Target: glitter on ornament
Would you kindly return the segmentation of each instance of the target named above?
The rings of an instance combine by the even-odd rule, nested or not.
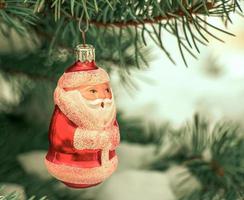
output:
[[[119,128],[116,119],[116,111],[113,94],[109,82],[109,76],[104,70],[96,65],[95,60],[95,51],[92,45],[78,45],[76,48],[77,61],[65,71],[63,75],[59,78],[57,86],[54,92],[54,99],[55,107],[49,129],[49,149],[45,161],[46,166],[50,174],[68,186],[74,188],[84,188],[94,186],[102,182],[112,174],[117,168],[118,159],[115,150],[120,141]]]

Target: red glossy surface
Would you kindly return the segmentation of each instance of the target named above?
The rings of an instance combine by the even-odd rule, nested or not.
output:
[[[67,72],[65,73],[70,72],[86,71],[98,69],[98,67],[96,65],[95,61],[89,62],[82,62],[78,61],[76,62],[64,71]]]
[[[94,149],[96,150],[90,149],[78,150],[73,147],[73,143],[74,133],[77,126],[66,117],[56,105],[52,118],[49,130],[49,149],[46,158],[47,160],[57,164],[65,164],[70,166],[74,166],[83,168],[87,168],[96,167],[101,165],[101,149]],[[116,154],[114,149],[113,151],[109,151],[109,159],[113,158]]]
[[[92,184],[77,184],[65,182],[62,182],[69,187],[78,189],[81,188],[87,188],[95,186],[101,183],[100,181],[100,183]]]

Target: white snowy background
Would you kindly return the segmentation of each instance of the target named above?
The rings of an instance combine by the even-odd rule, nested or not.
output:
[[[200,45],[200,53],[197,60],[189,56],[187,57],[188,69],[184,66],[175,38],[163,32],[165,45],[169,50],[177,63],[177,66],[173,65],[160,49],[152,42],[150,45],[152,54],[157,59],[152,59],[149,65],[149,69],[142,71],[134,71],[131,75],[140,89],[134,91],[132,96],[122,87],[115,88],[119,108],[122,109],[127,117],[141,117],[144,119],[158,123],[168,121],[178,128],[188,120],[190,120],[195,112],[204,112],[210,119],[215,120],[223,119],[238,121],[242,122],[242,118],[244,111],[243,99],[244,93],[244,19],[239,16],[233,15],[233,24],[228,26],[228,31],[235,34],[236,37],[221,34],[211,28],[212,33],[219,36],[226,42],[222,43],[209,37],[210,43],[207,47]],[[209,21],[219,27],[225,28],[219,20],[211,18]],[[210,60],[214,60],[211,66]]]
[[[191,120],[194,113],[199,112],[205,114],[213,122],[221,119],[237,121],[243,124],[244,108],[244,27],[243,18],[236,16],[232,16],[233,21],[233,25],[229,25],[228,30],[236,35],[236,37],[231,37],[220,34],[220,36],[227,42],[221,43],[212,39],[208,47],[199,46],[201,53],[196,61],[190,57],[186,57],[189,65],[188,69],[183,64],[175,39],[166,33],[164,35],[164,43],[169,49],[177,63],[177,66],[173,65],[167,58],[162,51],[151,42],[149,46],[154,57],[149,64],[151,67],[144,71],[133,71],[131,75],[138,85],[139,89],[134,91],[132,96],[117,82],[116,73],[112,78],[112,80],[117,99],[117,105],[127,118],[141,118],[148,122],[155,122],[159,125],[164,122],[170,122],[172,126],[177,128],[189,120]],[[150,171],[145,168],[154,158],[155,145],[145,145],[122,143],[118,149],[119,163],[118,169],[110,178],[100,185],[96,187],[80,191],[65,188],[61,183],[57,186],[71,192],[76,192],[81,194],[81,198],[85,196],[97,200],[133,200],[137,199],[144,200],[173,200],[180,195],[180,191],[177,191],[176,180],[179,181],[178,173],[188,173],[186,169],[180,166],[176,166],[165,172]],[[46,152],[42,151],[33,151],[19,156],[18,159],[22,166],[28,173],[35,174],[44,179],[50,179],[51,177],[47,172],[43,162]],[[24,189],[19,185],[8,184],[5,193],[16,190],[21,193],[21,199],[26,199]],[[5,89],[0,91],[2,98],[7,98],[11,100],[11,92],[7,84],[1,79],[1,86]],[[195,187],[199,187],[199,183],[193,177],[186,182],[186,189],[190,190]],[[208,61],[212,58],[218,62],[213,64],[218,73],[211,73],[211,65]],[[220,27],[223,25],[215,19],[210,19],[210,21]],[[0,45],[9,46],[6,42]],[[194,185],[189,188],[187,185]]]

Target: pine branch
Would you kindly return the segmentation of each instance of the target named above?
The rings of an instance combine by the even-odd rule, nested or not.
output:
[[[95,20],[91,20],[90,19],[89,24],[94,25],[97,27],[109,27],[113,26],[121,28],[125,27],[134,26],[138,26],[148,24],[157,24],[162,21],[166,20],[170,20],[176,18],[185,16],[185,13],[181,10],[179,10],[173,13],[164,13],[164,15],[161,15],[149,18],[150,19],[145,18],[147,19],[138,20],[134,19],[126,21],[122,21],[104,22],[99,22]],[[62,13],[68,17],[73,20],[79,21],[80,18],[77,18],[71,14],[68,13],[63,10],[61,10]],[[195,7],[193,7],[189,9],[188,12],[193,15],[202,14],[193,8]],[[214,8],[214,4],[206,2],[208,3],[205,5],[207,10],[215,9]],[[85,23],[85,21],[82,22]]]
[[[34,14],[32,8],[26,4],[22,3],[24,2],[20,0],[13,1],[9,0],[1,0],[0,3],[0,17],[8,26],[12,27],[20,33],[23,34],[27,31],[28,27],[31,26],[35,25],[38,19],[38,16]]]
[[[16,200],[23,199],[19,197],[21,196],[16,192],[13,192],[5,195],[0,195],[0,199],[3,200]],[[44,196],[38,199],[39,200],[48,200],[46,196]],[[32,198],[28,198],[28,200],[37,200],[37,198],[35,198],[35,196],[30,197]],[[0,187],[0,194],[1,194],[2,190],[3,192],[5,187],[3,186],[4,187]]]
[[[195,57],[195,50],[199,53],[199,43],[206,44],[209,42],[206,35],[210,36],[221,41],[223,40],[210,32],[212,28],[225,33],[230,34],[207,22],[202,16],[215,16],[221,18],[226,18],[231,22],[229,15],[232,12],[241,12],[241,8],[239,4],[240,0],[214,0],[210,2],[207,0],[196,0],[192,1],[180,0],[162,0],[158,1],[154,0],[144,1],[124,1],[115,0],[111,1],[107,0],[96,1],[82,1],[74,0],[70,1],[54,0],[47,1],[41,0],[36,1],[26,0],[24,2],[19,0],[14,3],[10,0],[5,0],[0,13],[5,22],[12,27],[24,31],[23,25],[34,27],[37,21],[39,26],[35,30],[45,30],[48,28],[53,38],[49,47],[50,54],[61,39],[60,34],[63,41],[70,41],[70,31],[73,37],[72,46],[77,45],[81,38],[78,32],[78,21],[80,17],[83,22],[89,21],[90,27],[89,32],[101,29],[108,29],[112,30],[117,28],[117,30],[112,32],[111,37],[125,38],[129,33],[134,45],[135,53],[134,62],[138,68],[145,64],[146,59],[140,54],[141,40],[145,46],[146,44],[144,32],[148,33],[147,29],[151,26],[153,33],[157,39],[153,39],[172,62],[175,63],[166,46],[163,41],[161,34],[163,30],[168,31],[175,36],[185,65],[187,66],[187,61],[184,54],[188,52],[191,56]],[[118,49],[122,48],[121,43],[116,43]],[[121,68],[124,67],[122,58],[120,60]],[[16,18],[23,23],[19,24],[15,22]],[[178,28],[183,25],[183,32]],[[124,29],[118,36],[119,29]],[[143,62],[138,62],[139,57]],[[134,34],[130,35],[131,30]],[[107,48],[105,44],[103,48]],[[190,42],[192,39],[193,45]]]
[[[244,186],[243,182],[244,178],[244,141],[237,126],[230,124],[217,124],[213,130],[211,131],[208,126],[208,121],[200,120],[198,116],[195,116],[194,124],[183,129],[181,129],[170,137],[170,141],[174,141],[172,145],[177,150],[173,152],[169,152],[169,155],[155,163],[154,168],[160,170],[164,170],[172,164],[175,163],[180,164],[188,168],[193,175],[201,182],[202,189],[197,192],[195,190],[192,195],[187,194],[183,199],[197,199],[201,200],[224,199],[231,199],[229,196],[233,199],[244,198]]]

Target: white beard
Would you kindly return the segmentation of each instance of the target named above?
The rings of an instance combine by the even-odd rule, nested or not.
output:
[[[78,90],[66,91],[59,87],[57,87],[54,94],[54,101],[58,106],[63,113],[74,123],[81,128],[98,129],[104,128],[108,126],[112,123],[115,118],[116,112],[113,95],[112,94],[112,99],[104,99],[88,100],[84,98]],[[103,101],[103,107],[101,106]]]
[[[106,126],[107,123],[110,122],[111,118],[112,115],[113,117],[113,113],[114,101],[111,99],[104,99],[88,100],[83,97],[79,92],[81,98],[81,102],[80,102],[87,113],[89,113],[90,117],[97,121],[98,120],[101,125],[102,126]],[[103,103],[103,107],[102,105]]]

